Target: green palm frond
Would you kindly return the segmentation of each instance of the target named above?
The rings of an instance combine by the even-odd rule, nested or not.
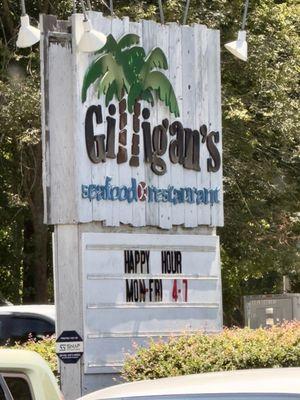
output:
[[[166,57],[163,51],[159,48],[154,48],[149,54],[145,60],[142,68],[140,74],[142,80],[145,80],[147,76],[154,68],[158,68],[167,70],[168,69],[168,65]]]
[[[96,54],[98,55],[88,68],[84,77],[82,89],[82,102],[86,101],[87,91],[91,84],[97,81],[99,98],[104,93],[106,105],[116,97],[120,102],[125,92],[129,93],[127,102],[128,110],[132,114],[135,102],[139,100],[145,100],[153,106],[154,103],[153,92],[157,93],[160,100],[164,102],[171,112],[177,117],[179,116],[179,109],[175,94],[171,84],[167,77],[161,71],[152,71],[156,69],[168,70],[168,64],[167,59],[164,53],[160,48],[156,47],[146,56],[145,50],[141,46],[137,46],[140,40],[139,36],[135,34],[126,34],[117,42],[111,34],[108,35],[106,44]]]
[[[141,100],[147,101],[147,102],[151,104],[152,107],[154,104],[154,100],[153,96],[151,92],[151,90],[147,89],[148,90],[143,90],[143,91],[140,96]]]
[[[91,84],[92,84],[98,79],[103,77],[107,71],[107,70],[111,69],[115,61],[110,53],[105,55],[101,56],[96,59],[91,63],[86,72],[83,81],[81,97],[82,98],[82,102],[85,102],[87,94],[87,91]]]
[[[135,34],[125,34],[118,42],[118,48],[121,50],[128,48],[134,45],[139,44],[140,40],[139,36]]]
[[[148,64],[151,69],[156,68],[158,68],[166,70],[168,69],[168,64],[167,59],[164,53],[160,48],[156,47],[150,52],[145,61],[145,64]]]
[[[140,80],[140,72],[143,67],[145,63],[145,55],[146,57],[145,51],[142,47],[136,46],[123,52],[121,62],[125,76],[128,81],[131,85]]]
[[[105,74],[100,81],[98,88],[98,97],[102,96],[100,95],[102,94],[106,94],[109,88],[114,81],[114,77],[110,70],[108,70]]]
[[[111,101],[112,101],[114,96],[118,93],[118,88],[116,82],[117,81],[113,81],[111,85],[109,87],[106,94],[105,101],[106,106],[108,106]]]
[[[165,105],[169,107],[170,112],[174,113],[177,118],[180,114],[179,109],[176,97],[174,91],[170,82],[166,76],[162,73],[158,71],[153,71],[147,75],[144,84],[144,90],[151,89],[155,91],[158,95],[159,99],[165,103]]]
[[[106,73],[105,76],[102,77],[99,82],[99,89],[100,93],[106,94],[107,90],[108,90],[110,85],[114,82],[116,86],[116,90],[115,95],[118,99],[119,101],[123,98],[124,90],[128,92],[130,87],[124,75],[121,67],[115,63]]]
[[[117,50],[118,44],[116,40],[114,38],[112,34],[110,34],[107,36],[107,40],[104,46],[95,53],[95,54],[100,55],[104,53],[108,53],[115,54]]]

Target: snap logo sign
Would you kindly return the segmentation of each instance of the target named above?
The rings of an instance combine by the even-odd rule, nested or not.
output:
[[[81,357],[83,353],[83,341],[80,335],[75,331],[64,331],[58,336],[56,343],[56,352],[58,356],[64,363],[71,364],[77,363]]]
[[[93,22],[107,37],[107,43],[93,55],[51,45],[49,59],[60,59],[60,63],[49,69],[52,97],[65,101],[49,102],[49,138],[46,134],[45,159],[49,164],[45,171],[50,173],[45,185],[47,216],[48,223],[63,223],[102,221],[108,226],[123,224],[135,226],[158,226],[169,230],[174,224],[192,228],[200,225],[223,226],[222,149],[219,44],[219,33],[202,26],[184,27],[174,24],[163,26],[150,21],[134,22],[127,20],[110,19],[98,14]],[[53,159],[52,154],[58,155],[60,160]],[[75,19],[74,26],[81,24]]]

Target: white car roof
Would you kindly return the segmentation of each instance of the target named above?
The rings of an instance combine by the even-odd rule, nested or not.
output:
[[[234,393],[272,393],[299,394],[300,399],[300,368],[276,368],[272,369],[256,369],[208,373],[175,377],[153,380],[148,380],[118,385],[103,389],[85,396],[80,400],[93,400],[137,398],[144,396],[148,398],[152,396],[183,395]]]
[[[54,322],[55,322],[55,306],[53,305],[47,304],[45,305],[18,305],[4,306],[0,306],[0,315],[13,312],[22,314],[23,313],[46,317]]]

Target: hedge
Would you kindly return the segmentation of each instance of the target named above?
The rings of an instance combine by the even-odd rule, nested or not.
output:
[[[266,329],[251,330],[247,328],[241,329],[224,329],[222,333],[214,334],[199,333],[192,336],[185,336],[178,338],[170,338],[167,342],[162,340],[149,342],[148,348],[136,348],[135,355],[127,355],[122,374],[123,378],[127,381],[150,379],[172,376],[227,370],[255,368],[300,366],[300,322],[292,322]]]
[[[127,355],[122,373],[123,378],[127,381],[158,378],[163,377],[215,371],[254,368],[300,366],[300,321],[273,327],[269,329],[263,329],[251,330],[247,328],[225,329],[220,334],[209,334],[201,333],[190,336],[186,335],[179,338],[172,337],[167,341],[150,341],[148,347],[141,348],[135,346],[133,355]],[[30,340],[23,344],[18,344],[13,347],[36,351],[48,362],[53,372],[57,375],[57,358],[55,352],[55,337],[47,337],[40,341]]]
[[[34,351],[38,353],[46,360],[54,374],[57,376],[58,372],[57,357],[55,351],[55,336],[45,337],[44,336],[43,340],[37,340],[29,338],[28,342],[22,343],[18,343],[13,346],[5,346],[5,347],[29,350]]]

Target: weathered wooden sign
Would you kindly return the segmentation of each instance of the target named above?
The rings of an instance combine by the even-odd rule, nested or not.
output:
[[[200,25],[191,27],[174,24],[162,25],[149,21],[131,22],[126,18],[122,20],[107,18],[98,13],[91,13],[90,17],[94,27],[107,35],[107,44],[95,54],[78,53],[76,46],[82,30],[82,15],[73,15],[72,28],[73,34],[72,43],[60,43],[50,40],[43,66],[45,76],[43,91],[50,94],[45,103],[45,145],[44,149],[45,171],[45,192],[46,222],[53,224],[102,221],[108,226],[128,224],[138,227],[150,225],[168,229],[174,225],[193,227],[200,225],[223,226],[222,156],[219,41],[219,33]]]

